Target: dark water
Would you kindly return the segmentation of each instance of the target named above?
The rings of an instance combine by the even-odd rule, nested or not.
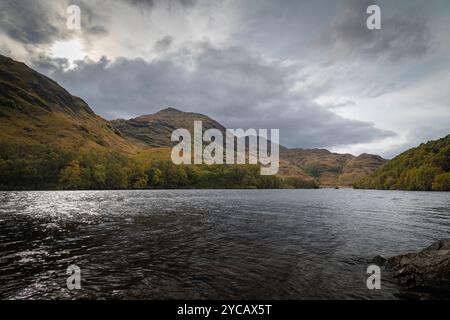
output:
[[[19,299],[59,298],[168,299],[218,298],[263,299],[395,299],[401,290],[388,272],[382,273],[382,290],[372,292],[366,288],[366,271],[371,258],[379,254],[389,256],[409,251],[416,251],[439,239],[450,237],[450,193],[397,192],[342,190],[327,190],[227,191],[132,191],[95,192],[0,192],[0,298]],[[82,269],[82,290],[70,292],[66,286],[66,268],[74,263]]]

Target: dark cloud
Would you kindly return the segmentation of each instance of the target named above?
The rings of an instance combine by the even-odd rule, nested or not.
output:
[[[132,5],[138,6],[142,6],[153,7],[155,3],[155,1],[153,0],[122,0],[125,2]]]
[[[168,50],[172,44],[174,40],[173,37],[172,37],[168,35],[160,39],[156,42],[154,47],[157,52],[160,52]]]
[[[44,55],[40,55],[37,59],[34,60],[34,68],[35,68],[44,72],[48,74],[62,70],[66,70],[70,67],[70,63],[67,59],[63,58],[52,58]]]
[[[364,0],[346,0],[336,16],[329,25],[321,34],[317,42],[320,46],[330,48],[339,55],[353,57],[357,55],[365,56],[371,58],[373,57],[396,61],[403,59],[420,57],[428,53],[433,47],[432,40],[432,36],[425,19],[421,18],[418,13],[410,14],[404,11],[402,15],[393,15],[380,1]],[[377,4],[381,7],[382,21],[382,30],[369,30],[366,25],[368,15],[366,12],[368,5]]]
[[[341,102],[327,103],[323,103],[320,105],[328,109],[334,109],[350,107],[356,106],[356,103],[353,101],[345,101]]]
[[[187,7],[193,6],[195,4],[196,0],[121,0],[129,4],[140,7],[141,8],[152,8],[156,5],[159,4],[172,5],[176,3],[184,6]]]
[[[91,7],[92,2],[81,0],[70,1],[66,0],[59,1],[49,0],[32,1],[24,0],[3,0],[0,4],[0,30],[10,38],[20,43],[30,46],[50,45],[56,41],[69,39],[77,33],[68,29],[66,25],[68,16],[67,9],[70,4],[79,5],[81,9],[81,22],[82,26],[81,35],[88,36],[99,36],[107,33],[107,29],[102,23],[106,17],[100,15],[100,9]]]
[[[52,7],[47,7],[45,1],[3,0],[0,5],[0,29],[11,38],[19,42],[26,44],[47,44],[52,42],[57,38],[64,38],[66,34],[64,26],[66,21],[63,15],[65,11],[59,11],[52,10]]]
[[[296,70],[275,62],[269,63],[239,47],[231,47],[219,50],[204,43],[187,46],[181,51],[168,58],[152,61],[119,59],[111,62],[105,58],[98,62],[86,61],[78,62],[78,68],[69,71],[55,70],[50,75],[72,92],[88,101],[95,111],[108,118],[114,118],[118,116],[135,116],[155,112],[164,107],[172,106],[183,110],[203,113],[217,119],[229,128],[280,128],[282,144],[299,147],[328,147],[346,144],[367,142],[393,135],[392,133],[379,130],[369,123],[345,119],[313,102],[308,98],[292,91],[292,79]]]
[[[104,1],[102,6],[97,5],[96,6],[92,0],[73,0],[68,2],[69,4],[78,5],[81,10],[81,20],[82,32],[86,36],[91,36],[95,37],[107,35],[108,34],[107,23],[112,18],[103,12],[108,11],[104,9],[102,11],[102,7],[106,7],[106,3]]]

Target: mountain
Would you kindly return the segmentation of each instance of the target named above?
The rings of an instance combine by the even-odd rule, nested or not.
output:
[[[373,172],[387,161],[379,156],[367,154],[363,154],[357,157],[350,154],[337,154],[324,149],[314,149],[310,150],[304,149],[289,149],[281,151],[281,158],[285,159],[295,166],[301,168],[311,176],[318,180],[321,186],[351,186],[364,176]]]
[[[31,144],[56,145],[64,148],[80,150],[84,149],[111,150],[126,154],[134,154],[139,149],[131,142],[122,137],[120,133],[106,120],[96,115],[82,99],[73,96],[55,82],[31,69],[24,64],[0,55],[0,121],[1,125],[0,140],[22,144]]]
[[[348,154],[342,154],[332,153],[328,150],[318,149],[309,150],[301,149],[290,149],[280,146],[280,167],[279,176],[286,178],[293,177],[309,180],[318,180],[321,186],[351,186],[364,176],[373,172],[387,161],[376,155],[364,154],[358,157]],[[218,122],[202,114],[183,112],[172,108],[168,108],[152,115],[147,115],[128,120],[112,120],[113,127],[122,133],[126,138],[149,147],[171,148],[171,135],[174,129],[185,128],[192,133],[194,121],[202,121],[204,130],[215,128],[224,132],[226,128]],[[149,151],[143,151],[142,158]],[[169,153],[170,149],[165,150]]]
[[[404,152],[381,167],[374,173],[362,179],[354,185],[356,188],[377,189],[390,189],[409,190],[428,191],[432,190],[439,191],[450,191],[450,135],[435,141],[430,141],[417,147]]]
[[[343,167],[338,177],[338,184],[340,185],[351,186],[363,177],[364,177],[374,172],[384,164],[388,161],[377,155],[368,154],[364,153],[347,161]]]
[[[221,124],[203,114],[183,112],[173,108],[168,108],[151,115],[144,115],[133,119],[127,120],[120,119],[111,121],[112,126],[123,134],[127,138],[137,143],[142,143],[149,147],[171,147],[171,136],[173,131],[180,128],[188,129],[191,133],[194,131],[194,121],[202,121],[204,130],[213,129],[218,129],[225,133],[225,129]]]

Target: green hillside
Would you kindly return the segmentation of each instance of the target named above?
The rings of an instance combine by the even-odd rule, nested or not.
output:
[[[441,191],[450,191],[450,134],[444,138],[426,143],[405,152],[388,162],[373,174],[366,177],[355,184],[355,188],[394,190]]]

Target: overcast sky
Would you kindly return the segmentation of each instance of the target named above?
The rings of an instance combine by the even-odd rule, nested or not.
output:
[[[291,147],[328,149],[356,154],[367,152],[391,157],[412,146],[450,134],[450,0],[392,0],[388,1],[362,0],[322,1],[314,0],[232,0],[228,1],[200,0],[0,0],[0,53],[24,62],[53,78],[72,93],[85,99],[95,112],[108,119],[129,118],[152,113],[166,107],[207,114],[229,128],[280,128],[281,144]],[[371,4],[379,4],[382,14],[382,30],[368,30],[366,26],[367,8]],[[81,31],[67,29],[67,6],[76,3],[81,9]]]

